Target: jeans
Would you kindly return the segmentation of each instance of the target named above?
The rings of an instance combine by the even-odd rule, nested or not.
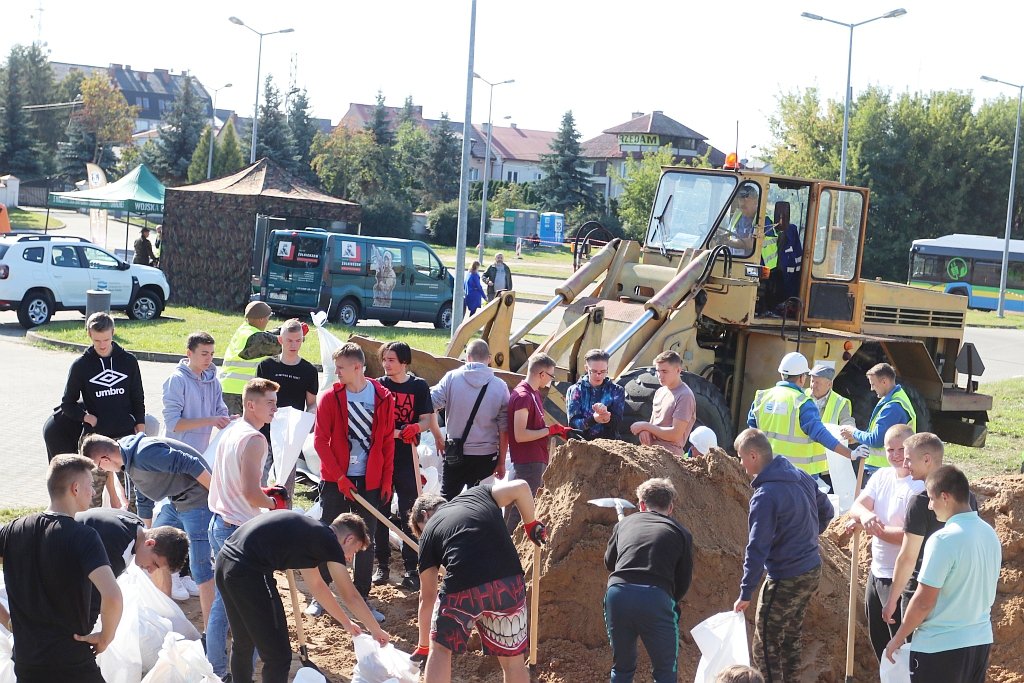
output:
[[[541,486],[543,474],[547,467],[547,463],[539,462],[532,462],[528,463],[513,464],[513,479],[520,479],[527,482],[534,497]],[[513,534],[521,521],[521,514],[517,506],[513,504],[506,508],[505,517],[506,525],[510,534]]]
[[[641,639],[650,658],[654,683],[675,683],[677,679],[677,667],[679,632],[678,625],[679,616],[675,602],[665,590],[653,586],[622,583],[609,586],[605,598],[605,618],[608,635],[613,653],[613,664],[610,677],[611,683],[632,683],[635,674],[637,655],[637,638]]]
[[[161,509],[153,523],[154,527],[169,526],[186,531],[189,539],[189,564],[192,577],[197,584],[203,584],[213,579],[213,557],[209,529],[213,514],[208,508],[198,508],[182,512],[178,512],[172,503],[166,503]]]
[[[207,628],[206,641],[207,657],[217,675],[222,678],[228,673],[227,648],[227,638],[228,624],[224,602],[219,590],[216,590],[214,600],[211,607]],[[209,529],[209,541],[212,546],[215,564],[223,546],[238,527],[225,522],[220,515],[214,514],[210,520]]]
[[[323,481],[320,488],[322,512],[321,521],[325,524],[330,524],[340,513],[353,512],[359,515],[366,524],[370,540],[369,549],[356,553],[353,571],[353,583],[365,601],[370,592],[374,557],[374,540],[377,523],[377,518],[359,503],[348,499],[340,492],[336,483]],[[379,507],[380,489],[366,491],[365,476],[353,476],[349,478],[355,486],[357,492],[371,505]],[[329,586],[332,581],[326,563],[320,565],[320,574]]]

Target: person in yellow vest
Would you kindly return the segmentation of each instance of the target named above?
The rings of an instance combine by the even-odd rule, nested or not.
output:
[[[279,354],[281,350],[277,331],[266,331],[272,311],[267,303],[260,301],[253,301],[248,304],[245,310],[245,320],[234,333],[225,352],[219,376],[221,383],[224,401],[231,415],[242,415],[242,395],[246,382],[256,377],[257,366],[262,358]]]
[[[825,428],[814,400],[804,392],[810,371],[806,358],[801,353],[793,352],[783,356],[778,370],[782,378],[773,388],[757,391],[748,415],[747,425],[762,431],[768,439],[775,454],[784,456],[795,466],[813,477],[819,476],[828,469],[825,450],[831,450],[851,459],[868,456],[868,448],[862,447],[852,450],[843,445]]]
[[[805,392],[814,402],[819,411],[823,423],[855,427],[855,421],[852,415],[852,405],[850,400],[832,390],[835,373],[834,367],[818,363],[809,373],[810,386]]]
[[[909,397],[900,384],[896,383],[896,374],[894,368],[887,363],[879,363],[867,371],[866,375],[871,389],[880,399],[873,410],[866,430],[860,430],[850,427],[842,427],[840,431],[843,438],[856,441],[869,447],[871,451],[866,463],[865,477],[881,467],[890,466],[884,447],[884,436],[889,428],[898,424],[907,424],[916,434],[917,430],[917,415]]]

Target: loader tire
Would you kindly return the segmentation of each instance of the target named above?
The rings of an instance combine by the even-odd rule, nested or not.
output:
[[[708,426],[716,435],[720,447],[731,453],[735,432],[730,410],[724,396],[716,386],[701,376],[684,371],[683,379],[694,394],[696,401],[696,422],[694,426]],[[654,368],[649,367],[635,370],[619,378],[617,383],[623,386],[626,394],[624,415],[619,431],[622,440],[632,443],[639,443],[638,439],[630,431],[630,426],[637,421],[649,421],[652,413],[654,394],[660,386]]]

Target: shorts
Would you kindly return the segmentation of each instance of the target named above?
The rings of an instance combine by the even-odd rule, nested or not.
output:
[[[435,605],[429,638],[457,654],[466,652],[470,633],[475,625],[480,634],[483,654],[501,657],[511,657],[524,653],[528,647],[528,615],[525,583],[523,575],[515,575],[449,594],[441,592]]]

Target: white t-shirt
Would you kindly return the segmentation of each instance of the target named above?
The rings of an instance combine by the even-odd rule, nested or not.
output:
[[[231,524],[238,526],[260,514],[260,509],[252,505],[245,497],[241,471],[241,455],[250,439],[257,438],[262,442],[262,455],[259,468],[262,473],[268,452],[266,440],[262,434],[242,418],[235,420],[225,429],[218,442],[212,472],[208,501],[210,510]]]
[[[894,467],[885,467],[878,470],[872,475],[864,489],[864,495],[872,499],[875,513],[883,524],[887,526],[903,527],[907,510],[913,498],[925,488],[924,481],[914,481],[910,476],[899,478]],[[900,544],[892,544],[873,536],[872,541],[872,556],[871,571],[876,577],[889,579],[893,578],[894,567],[900,548]]]

